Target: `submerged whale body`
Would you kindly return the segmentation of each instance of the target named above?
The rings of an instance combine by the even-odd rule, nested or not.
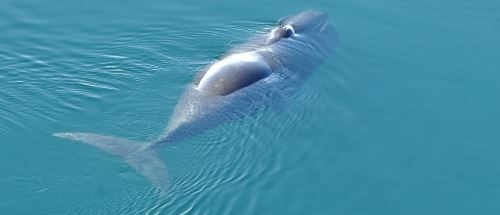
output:
[[[316,11],[307,11],[280,19],[277,27],[273,28],[269,33],[257,35],[246,43],[240,45],[229,51],[225,57],[201,70],[196,76],[191,84],[187,86],[183,95],[176,106],[165,131],[156,142],[137,142],[121,138],[91,133],[55,133],[54,136],[83,142],[101,149],[122,158],[135,169],[143,174],[159,189],[164,188],[168,181],[166,167],[163,161],[157,155],[158,146],[178,141],[200,133],[228,121],[244,117],[264,108],[272,106],[272,103],[285,99],[298,90],[301,83],[332,53],[335,40],[334,30],[324,13]]]

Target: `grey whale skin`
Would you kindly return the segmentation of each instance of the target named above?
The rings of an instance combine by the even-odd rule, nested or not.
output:
[[[277,26],[268,33],[259,34],[228,52],[225,57],[201,70],[187,88],[175,108],[165,132],[154,142],[138,142],[116,137],[87,133],[55,133],[54,136],[87,143],[114,155],[121,157],[130,165],[145,176],[159,189],[165,188],[168,183],[167,171],[166,166],[157,153],[158,146],[181,140],[200,133],[228,121],[244,117],[271,106],[275,102],[283,101],[298,91],[301,84],[326,58],[332,54],[336,39],[334,28],[324,13],[310,10],[280,19]]]

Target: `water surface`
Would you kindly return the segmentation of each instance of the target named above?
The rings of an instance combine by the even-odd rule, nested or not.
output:
[[[6,214],[348,214],[495,214],[500,210],[499,127],[500,56],[499,3],[493,0],[473,1],[454,0],[406,2],[387,0],[374,2],[363,0],[304,1],[300,3],[285,1],[221,2],[203,1],[161,2],[157,1],[83,2],[52,1],[48,2],[3,0],[0,5],[0,210]],[[197,71],[258,32],[266,31],[281,17],[299,12],[306,9],[317,9],[327,13],[335,24],[339,37],[337,51],[304,84],[299,92],[288,102],[245,119],[225,124],[204,134],[164,148],[160,153],[168,165],[172,188],[167,196],[159,196],[147,180],[119,159],[87,145],[51,137],[53,132],[78,131],[114,135],[140,141],[155,139],[161,134],[178,99]]]

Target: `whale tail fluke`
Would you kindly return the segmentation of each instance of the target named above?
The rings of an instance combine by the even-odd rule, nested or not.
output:
[[[168,183],[168,177],[166,165],[160,158],[154,149],[149,143],[132,141],[127,139],[90,133],[56,133],[52,136],[83,142],[105,151],[119,157],[123,158],[128,164],[141,173],[153,183],[158,190],[164,192]]]

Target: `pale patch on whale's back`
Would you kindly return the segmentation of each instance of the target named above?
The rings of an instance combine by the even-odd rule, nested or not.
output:
[[[255,52],[245,52],[247,53],[234,54],[218,62],[211,66],[201,79],[197,87],[199,90],[209,92],[218,95],[227,95],[237,90],[252,84],[268,76],[272,71],[271,67],[261,55]]]

